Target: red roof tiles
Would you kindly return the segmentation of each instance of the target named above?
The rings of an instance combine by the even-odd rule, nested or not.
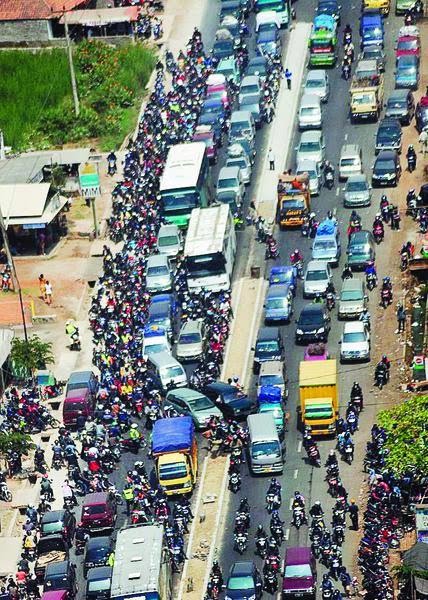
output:
[[[55,16],[62,14],[64,10],[72,10],[78,6],[83,8],[88,4],[88,0],[0,0],[0,21],[17,20],[26,20],[49,19]]]

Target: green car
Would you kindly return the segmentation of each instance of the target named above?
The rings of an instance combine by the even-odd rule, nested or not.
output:
[[[233,81],[237,86],[240,81],[240,72],[236,61],[234,57],[228,57],[220,60],[216,69],[216,73],[224,75],[228,81]]]
[[[406,13],[409,10],[413,8],[415,4],[415,0],[396,0],[395,14],[398,15],[402,15]]]
[[[166,396],[164,406],[170,405],[180,416],[191,416],[196,429],[203,429],[207,427],[207,422],[212,415],[222,419],[222,414],[218,407],[205,395],[193,389],[182,387],[169,391]]]

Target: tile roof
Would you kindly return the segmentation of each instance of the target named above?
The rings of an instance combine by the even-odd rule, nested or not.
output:
[[[71,10],[79,6],[82,8],[88,4],[88,0],[0,0],[0,21],[17,20],[49,19],[63,13],[64,10]]]

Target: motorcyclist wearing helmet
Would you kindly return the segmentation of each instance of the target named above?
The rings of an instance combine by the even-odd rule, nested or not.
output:
[[[321,501],[317,500],[311,508],[309,512],[310,516],[313,517],[320,517],[324,515],[324,512],[322,508]]]
[[[305,506],[305,500],[304,496],[299,492],[301,491],[295,491],[294,493],[293,506],[299,506],[302,508],[306,507]]]
[[[300,251],[296,248],[290,255],[290,261],[292,265],[294,265],[298,263],[303,261],[303,257]]]

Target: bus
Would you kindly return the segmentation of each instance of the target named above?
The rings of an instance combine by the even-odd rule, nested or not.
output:
[[[219,204],[206,208],[199,208],[192,211],[185,243],[184,254],[187,270],[187,283],[190,291],[199,291],[203,288],[214,292],[225,291],[229,290],[231,286],[232,276],[236,253],[236,237],[233,217],[228,204]]]
[[[161,212],[166,221],[176,225],[183,229],[187,228],[191,212],[195,208],[208,206],[212,197],[212,190],[208,159],[205,142],[191,142],[191,143],[172,145],[169,150],[164,170],[160,182]]]
[[[147,525],[130,526],[119,530],[117,537],[111,587],[111,600],[124,600],[142,598],[146,600],[172,600],[172,574],[167,548],[164,542],[164,528],[161,524]]]
[[[279,18],[282,27],[288,26],[290,12],[289,8],[290,4],[289,0],[255,0],[254,7],[256,12],[269,11],[275,11]]]
[[[314,20],[309,41],[309,47],[310,51],[309,62],[309,66],[334,66],[337,59],[337,25],[333,17],[329,15],[318,15]]]

